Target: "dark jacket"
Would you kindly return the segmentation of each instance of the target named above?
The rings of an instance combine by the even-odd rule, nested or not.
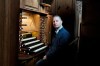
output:
[[[49,48],[48,52],[46,54],[48,62],[49,61],[53,61],[51,62],[55,61],[53,62],[57,61],[58,62],[64,60],[66,56],[67,48],[69,37],[70,39],[70,33],[66,30],[67,29],[61,28],[57,34],[56,34],[51,43],[52,44]]]

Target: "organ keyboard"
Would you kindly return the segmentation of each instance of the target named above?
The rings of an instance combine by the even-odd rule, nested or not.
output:
[[[22,34],[22,37],[25,37],[21,39],[21,43],[20,50],[21,50],[19,54],[19,58],[21,61],[23,57],[24,61],[28,56],[28,58],[32,58],[39,54],[39,53],[44,52],[45,52],[45,51],[47,47],[44,43],[41,42],[41,40],[39,40],[35,37],[33,37],[32,35],[28,35],[32,33],[30,33],[25,33],[27,34]],[[30,56],[31,57],[29,57],[29,56]]]

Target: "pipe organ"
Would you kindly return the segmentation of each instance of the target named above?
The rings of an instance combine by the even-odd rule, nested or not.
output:
[[[29,6],[25,5],[24,1],[21,0],[21,4],[22,3],[20,7],[21,12],[20,13],[19,28],[19,49],[18,56],[19,66],[33,66],[35,63],[37,61],[44,56],[46,51],[48,47],[48,43],[49,45],[51,41],[51,36],[52,20],[52,15],[51,15],[45,11],[45,8],[42,13],[41,10],[34,11],[34,9],[35,8],[31,7],[29,7],[30,4],[27,5]],[[46,9],[48,7],[47,3],[46,5]],[[43,7],[45,7],[45,5],[42,5],[42,7],[40,9]],[[27,6],[28,8],[25,7]],[[33,8],[33,10],[31,9],[32,8]]]

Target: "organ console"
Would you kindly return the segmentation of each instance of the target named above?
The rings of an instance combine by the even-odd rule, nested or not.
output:
[[[18,54],[19,66],[31,66],[31,65],[34,66],[31,62],[35,63],[33,62],[35,62],[44,56],[47,49],[47,45],[51,42],[51,32],[52,22],[51,24],[52,20],[52,15],[50,15],[50,14],[46,12],[45,8],[43,9],[43,8],[42,7],[45,7],[45,6],[40,7],[40,10],[36,11],[35,11],[33,7],[32,9],[34,10],[31,10],[31,6],[29,9],[22,7],[20,8],[21,12],[20,13],[19,28],[19,52]],[[22,5],[23,5],[22,3],[26,4],[25,3],[24,1],[26,0],[23,0],[21,4]],[[26,65],[26,64],[30,63],[32,64],[30,65]],[[41,9],[42,8],[43,10],[42,11]],[[29,4],[30,6],[30,3]],[[42,12],[43,11],[45,12]]]
[[[24,61],[28,61],[28,60],[33,58],[39,56],[39,54],[45,53],[47,46],[42,42],[35,37],[32,36],[31,33],[26,33],[22,34],[22,37],[25,37],[20,40],[21,42],[20,50],[18,60],[19,58],[19,62],[20,60]]]

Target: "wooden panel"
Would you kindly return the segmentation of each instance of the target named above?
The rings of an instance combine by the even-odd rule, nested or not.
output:
[[[34,11],[38,11],[39,4],[38,0],[25,0],[25,4],[24,8],[34,10]]]
[[[3,56],[4,52],[2,51],[4,47],[4,42],[3,44],[4,40],[4,27],[5,15],[5,0],[0,0],[0,66],[3,66]],[[1,61],[1,59],[2,59],[2,60]]]
[[[38,8],[39,3],[38,0],[25,0],[25,5],[33,7]]]
[[[17,0],[15,3],[15,0],[0,0],[0,21],[2,21],[0,25],[0,32],[1,30],[0,35],[0,66],[17,66],[17,50],[18,46],[17,48],[18,42],[18,25],[19,21],[18,23],[19,19],[18,20],[19,16],[18,13],[19,15],[19,0]]]
[[[100,14],[99,16],[100,12],[100,7],[96,7],[99,6],[100,1],[99,3],[97,0],[95,4],[94,1],[91,1],[91,2],[88,0],[87,1],[83,1],[83,13],[82,17],[84,18],[82,18],[83,22],[82,20],[81,31],[81,35],[82,37],[86,37],[91,38],[100,37],[99,26]]]
[[[25,0],[20,0],[20,8],[24,8],[25,2]]]
[[[46,40],[46,44],[50,44],[51,40],[51,31],[53,19],[52,21],[53,18],[52,15],[47,15],[47,17],[46,28],[45,32],[46,38],[45,36]]]
[[[56,4],[56,0],[53,0],[53,3],[51,4],[52,14],[56,14],[56,9],[57,11]]]
[[[52,13],[55,14],[63,15],[67,14],[71,14],[73,12],[71,11],[75,9],[73,9],[74,7],[75,0],[54,0],[51,6],[52,6]]]
[[[35,0],[25,0],[25,5],[32,6],[33,6],[33,1]]]
[[[45,14],[46,12],[45,8],[44,7],[40,5],[40,0],[20,0],[20,8],[25,9],[32,11],[40,12]]]
[[[82,64],[79,64],[79,66],[84,65],[96,65],[99,63],[95,63],[98,61],[95,59],[99,58],[99,53],[98,55],[99,51],[100,37],[100,28],[99,30],[100,26],[100,6],[99,8],[100,4],[100,0],[99,2],[98,0],[94,2],[94,0],[83,0],[83,7],[82,11],[83,9],[82,14],[83,12],[82,17],[81,32],[80,36],[81,34],[80,42],[80,51],[79,55],[80,53],[79,59],[80,57],[79,62],[80,63]],[[82,61],[85,60],[85,62]]]

